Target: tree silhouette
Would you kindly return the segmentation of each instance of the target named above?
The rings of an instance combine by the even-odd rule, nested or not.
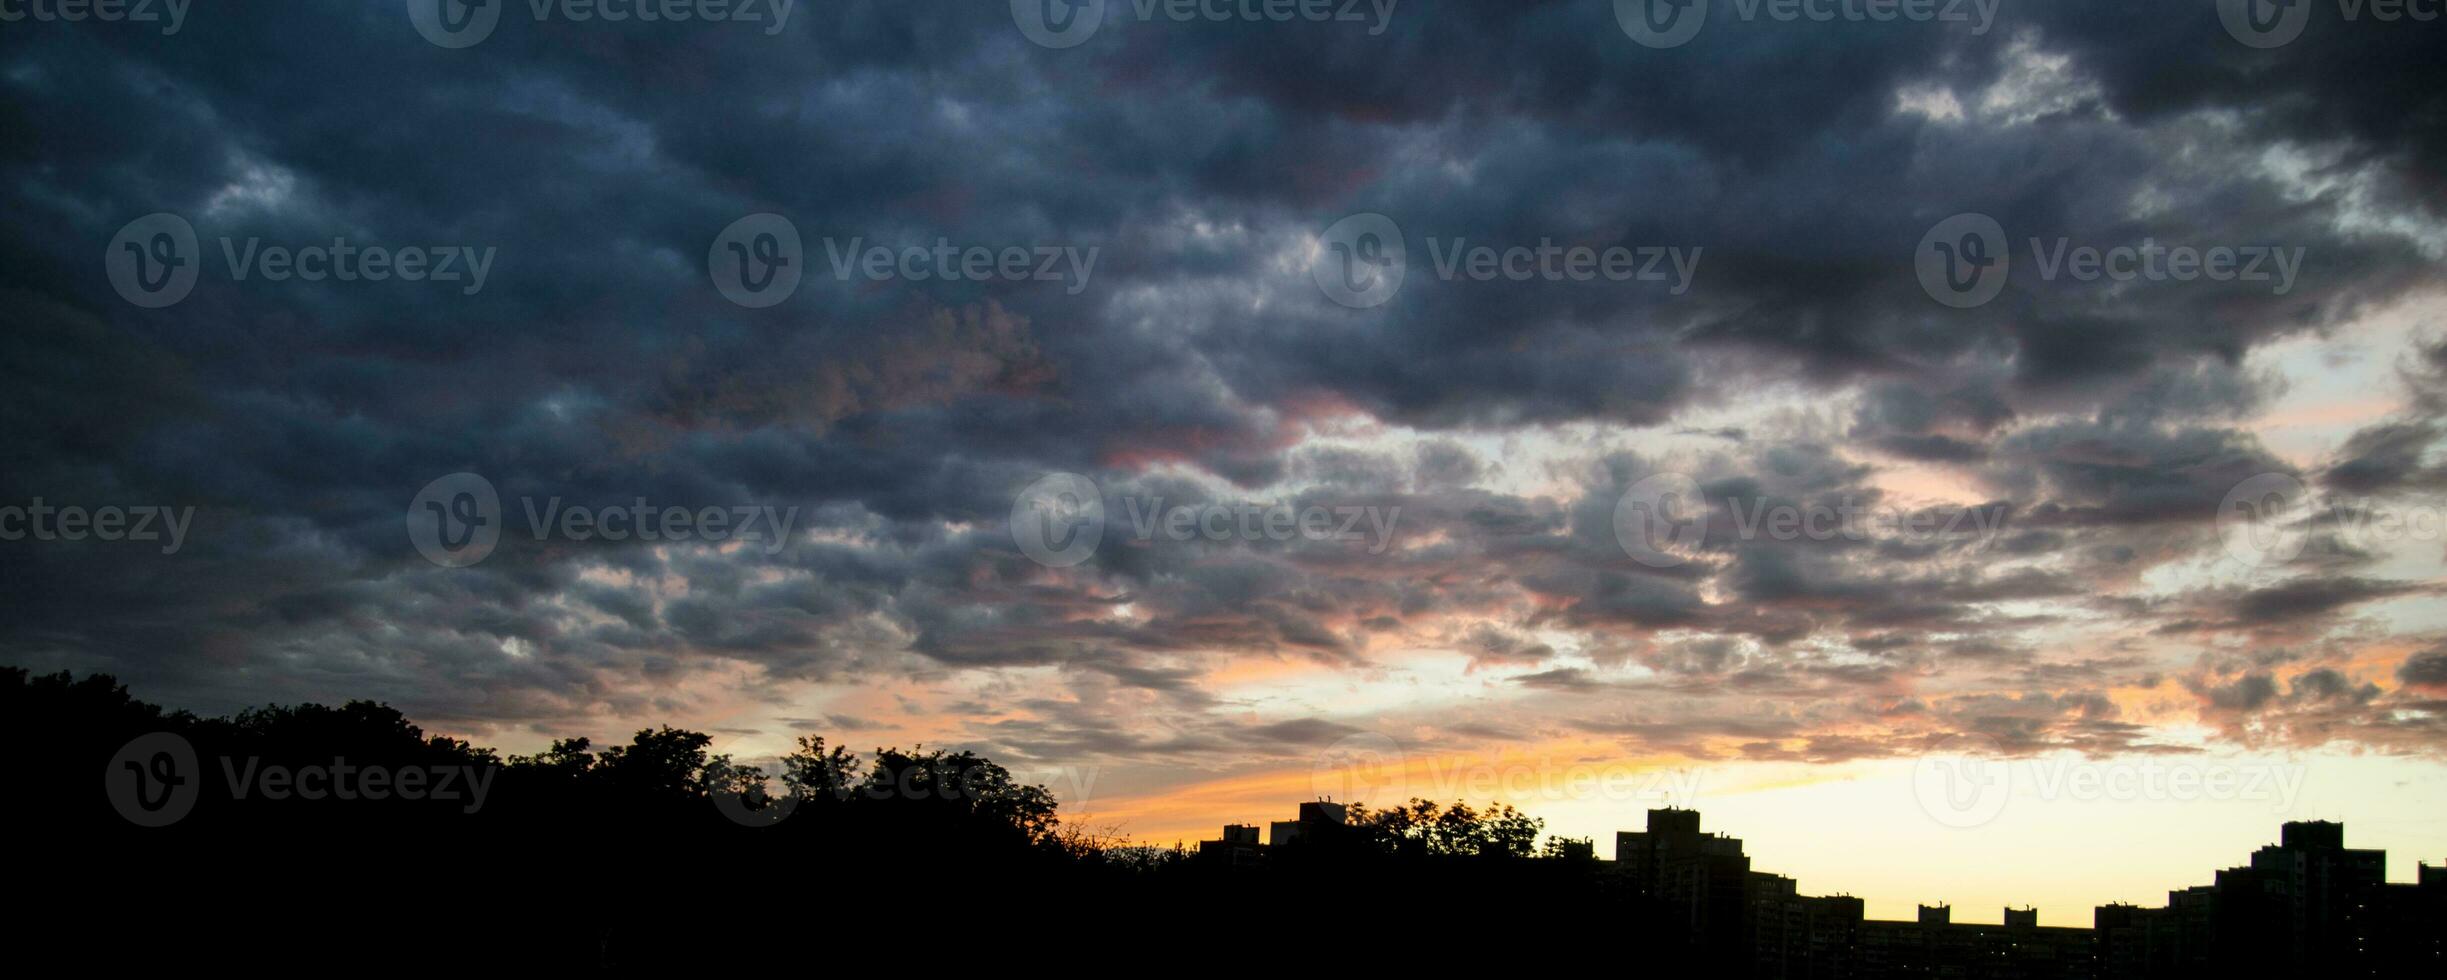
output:
[[[782,756],[783,780],[793,794],[804,800],[845,801],[861,781],[861,765],[855,755],[840,747],[829,747],[822,736],[799,736],[794,751]]]
[[[592,771],[622,795],[678,801],[701,799],[709,792],[715,767],[706,750],[712,739],[709,735],[666,727],[636,731],[631,744],[604,749]]]
[[[1506,804],[1494,804],[1481,812],[1460,801],[1450,805],[1414,798],[1409,803],[1373,811],[1362,805],[1352,806],[1351,821],[1363,837],[1392,853],[1429,857],[1530,858],[1544,821],[1526,815]]]
[[[0,750],[11,795],[0,813],[11,839],[73,862],[20,868],[20,891],[46,900],[11,926],[95,950],[126,943],[131,921],[150,942],[184,955],[260,948],[268,937],[286,957],[349,958],[377,949],[391,967],[426,958],[434,968],[463,971],[469,960],[545,971],[574,965],[679,971],[726,968],[771,937],[844,934],[830,923],[846,909],[877,910],[976,946],[995,936],[1066,936],[1093,922],[1100,951],[1166,955],[1181,922],[1245,922],[1253,909],[1317,909],[1354,888],[1389,900],[1330,903],[1334,929],[1390,935],[1419,926],[1406,898],[1539,895],[1545,926],[1639,941],[1647,963],[1675,963],[1681,941],[1627,878],[1609,873],[1586,840],[1536,844],[1543,824],[1511,807],[1414,800],[1378,811],[1354,805],[1348,825],[1324,825],[1252,866],[1195,860],[1187,848],[1147,848],[1063,822],[1055,796],[972,750],[879,748],[863,759],[817,734],[800,735],[772,773],[711,751],[710,735],[667,726],[639,729],[617,746],[569,736],[534,754],[510,756],[423,731],[398,711],[371,701],[250,708],[226,718],[201,718],[139,702],[113,679],[0,669]],[[200,794],[189,814],[167,827],[138,827],[101,790],[101,777],[124,746],[158,732],[190,742],[198,771],[178,774]],[[273,772],[430,772],[455,798],[265,793]]]

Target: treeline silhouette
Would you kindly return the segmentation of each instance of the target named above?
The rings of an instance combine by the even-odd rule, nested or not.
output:
[[[1348,825],[1318,827],[1254,864],[1202,859],[1189,847],[1140,848],[1062,821],[1055,797],[975,753],[886,748],[861,756],[811,734],[771,774],[711,751],[709,735],[666,727],[637,731],[625,745],[566,739],[535,755],[508,755],[424,731],[396,710],[376,702],[261,707],[214,719],[143,703],[112,678],[0,668],[0,721],[19,903],[7,915],[19,942],[127,956],[145,950],[238,963],[370,956],[387,965],[715,968],[867,953],[914,968],[962,956],[967,944],[1028,937],[1048,956],[1179,955],[1183,940],[1285,949],[1310,942],[1499,945],[1597,930],[1662,965],[1685,954],[1642,897],[1600,869],[1588,841],[1538,841],[1542,823],[1510,808],[1412,801],[1376,808],[1355,804]],[[164,827],[138,826],[123,796],[130,786],[149,803],[192,787],[192,807]],[[193,773],[124,751],[151,733],[172,733],[193,747]],[[1419,934],[1424,923],[1464,909],[1484,935]],[[932,948],[924,935],[957,935],[962,948]]]

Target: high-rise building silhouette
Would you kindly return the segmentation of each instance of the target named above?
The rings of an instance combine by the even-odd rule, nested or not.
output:
[[[1235,864],[1250,864],[1262,860],[1266,848],[1259,842],[1260,828],[1254,825],[1231,824],[1224,827],[1221,839],[1200,842],[1197,854],[1203,859],[1220,860]]]
[[[1252,824],[1231,824],[1224,827],[1221,840],[1200,841],[1197,853],[1201,858],[1237,864],[1252,864],[1264,861],[1270,849],[1315,836],[1329,828],[1339,828],[1348,825],[1348,811],[1344,804],[1327,801],[1312,801],[1299,804],[1297,820],[1272,822],[1267,829],[1267,840],[1263,845],[1258,842],[1259,827]]]
[[[1281,846],[1315,833],[1319,828],[1344,826],[1347,822],[1347,811],[1344,804],[1327,801],[1310,801],[1299,804],[1297,820],[1291,821],[1276,821],[1270,825],[1268,842],[1270,846]]]
[[[2095,910],[2103,977],[2116,980],[2205,976],[2317,976],[2352,977],[2440,975],[2447,967],[2440,954],[2440,934],[2447,929],[2447,879],[2425,872],[2416,883],[2391,885],[2384,880],[2385,851],[2344,847],[2344,825],[2326,820],[2284,823],[2278,843],[2255,850],[2247,865],[2217,871],[2213,884],[2170,892],[2168,905],[2154,909],[2109,904]]]
[[[1811,978],[1848,978],[1858,976],[1856,964],[1865,909],[1862,899],[1849,896],[1807,896],[1798,894],[1797,882],[1789,877],[1753,871],[1749,877],[1750,962],[1752,976],[1788,980]]]
[[[1885,978],[1946,978],[1950,980],[2160,980],[2166,978],[2447,977],[2447,868],[2421,865],[2415,883],[2386,883],[2384,851],[2346,847],[2342,824],[2319,821],[2284,823],[2279,842],[2253,851],[2247,864],[2215,872],[2214,883],[2172,890],[2164,907],[2113,904],[2096,907],[2093,928],[2041,926],[2038,908],[2003,907],[1998,924],[1958,922],[1950,904],[1921,904],[1907,921],[1867,919],[1863,900],[1847,895],[1805,896],[1794,878],[1755,870],[1740,838],[1704,831],[1699,811],[1668,808],[1648,811],[1645,830],[1617,833],[1613,865],[1596,871],[1617,884],[1624,914],[1640,916],[1638,933],[1671,947],[1660,955],[1709,967],[1715,976],[1791,980],[1881,980]],[[1320,801],[1300,804],[1298,819],[1269,824],[1266,844],[1254,824],[1227,825],[1220,840],[1200,842],[1200,857],[1230,865],[1270,865],[1274,848],[1350,826],[1343,805]]]
[[[1780,980],[1922,976],[2009,980],[2085,980],[2095,975],[2096,955],[2092,930],[2038,926],[2036,909],[2005,909],[2003,925],[1953,923],[1948,905],[1921,906],[1913,922],[1866,920],[1862,900],[1850,896],[1802,896],[1794,879],[1752,870],[1740,839],[1702,832],[1699,812],[1672,808],[1649,811],[1646,831],[1617,833],[1617,872],[1626,875],[1702,961],[1726,964],[1728,974]]]
[[[2004,908],[2001,924],[1953,922],[1950,905],[1921,905],[1912,921],[1865,921],[1855,975],[1863,977],[1952,977],[1994,980],[2071,980],[2096,976],[2095,934],[2089,929],[2039,926],[2036,908]]]
[[[2447,973],[2447,869],[2426,864],[2419,864],[2415,883],[2385,883],[2368,935],[2373,962],[2380,976],[2437,976]]]
[[[1750,867],[1739,838],[1703,833],[1698,811],[1671,808],[1648,811],[1646,832],[1617,832],[1616,860],[1622,873],[1631,877],[1640,891],[1673,919],[1670,928],[1683,932],[1690,946],[1707,956],[1735,963],[1749,958],[1742,954],[1749,944],[1746,922]]]

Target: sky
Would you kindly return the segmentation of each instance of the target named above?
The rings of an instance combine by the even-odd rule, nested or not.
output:
[[[1328,4],[750,3],[719,17],[606,19],[562,3],[143,4],[156,18],[64,20],[0,0],[0,448],[0,664],[114,674],[147,700],[213,714],[260,704],[380,699],[427,727],[515,752],[671,723],[757,761],[812,733],[841,745],[969,747],[1054,790],[1069,822],[1160,845],[1287,816],[1301,799],[1509,801],[1605,853],[1654,806],[1689,805],[1807,893],[1861,894],[1875,918],[1945,899],[1969,922],[2030,902],[2048,924],[2085,925],[2100,901],[2160,902],[2309,817],[2346,821],[2349,844],[2389,849],[2391,879],[2447,858],[2447,80],[2438,20],[2388,19],[2361,5],[2301,4],[2266,32],[2222,2],[1999,1],[1928,6],[1707,4],[1666,32],[1643,1]]]

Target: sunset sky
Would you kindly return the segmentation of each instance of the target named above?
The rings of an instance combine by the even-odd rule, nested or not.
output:
[[[1162,845],[1288,816],[1301,799],[1509,801],[1605,854],[1655,806],[1688,805],[1806,893],[1863,895],[1873,918],[1946,899],[1967,922],[2028,902],[2048,925],[2085,925],[2101,901],[2160,902],[2307,818],[2344,820],[2351,846],[2388,848],[2395,881],[2447,846],[2447,79],[2438,24],[2315,21],[2290,45],[2239,44],[2209,1],[2001,0],[1992,23],[1714,20],[1685,44],[1643,44],[1607,0],[1369,5],[1360,22],[1171,20],[1114,0],[1088,34],[1040,44],[1025,3],[796,3],[784,23],[578,21],[509,2],[487,37],[447,47],[392,0],[196,6],[173,35],[140,23],[0,24],[1,506],[195,508],[182,542],[0,539],[0,664],[115,674],[143,699],[209,714],[272,702],[383,700],[433,730],[518,752],[665,723],[713,733],[717,751],[767,761],[805,733],[845,745],[969,747],[1054,790],[1067,821]],[[529,524],[533,511],[644,508],[790,513],[787,540],[612,540]],[[338,241],[490,258],[479,282],[280,278],[259,255]],[[498,545],[452,568],[415,535],[438,479],[472,473],[497,494]],[[1439,260],[1476,248],[1625,250],[1659,277],[1475,276]],[[2062,256],[2145,246],[2269,255],[2258,276],[2083,275]],[[2004,230],[2000,293],[1958,305],[1925,277],[1963,215]],[[153,246],[158,213],[193,228],[192,291],[131,295],[120,263]],[[1953,530],[1772,534],[1751,517],[1839,509],[1934,520]],[[1028,254],[1027,275],[918,276],[938,247]],[[1660,486],[1693,487],[1670,550],[1640,545]],[[1087,554],[1046,561],[1047,522],[1093,535]],[[795,285],[745,302],[734,278],[786,267]],[[1391,266],[1352,227],[1369,214],[1396,228]],[[1206,534],[1200,506],[1261,516]]]

